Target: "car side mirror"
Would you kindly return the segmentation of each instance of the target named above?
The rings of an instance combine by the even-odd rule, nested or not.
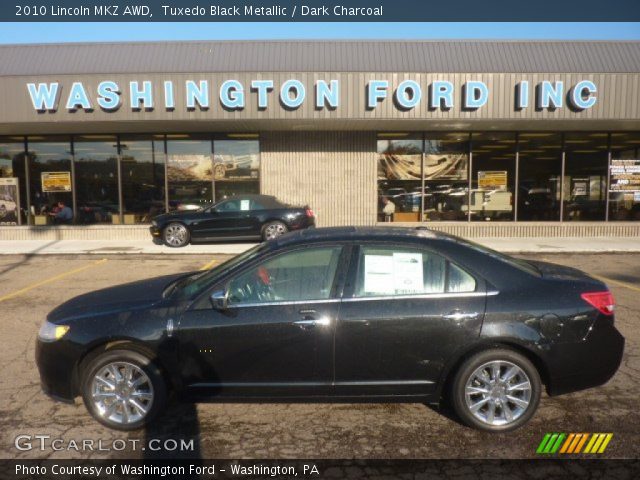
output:
[[[228,309],[228,292],[224,290],[215,290],[210,296],[210,302],[213,308],[220,311],[224,311]]]

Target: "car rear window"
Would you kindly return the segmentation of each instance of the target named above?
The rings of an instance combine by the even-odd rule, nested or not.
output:
[[[525,260],[516,258],[510,256],[466,239],[457,238],[457,242],[472,249],[508,264],[511,266],[529,274],[539,277],[541,277],[541,272],[533,265]]]

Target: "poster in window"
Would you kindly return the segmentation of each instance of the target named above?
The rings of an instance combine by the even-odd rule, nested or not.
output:
[[[507,171],[478,171],[478,188],[481,190],[494,190],[507,191]]]
[[[212,164],[210,155],[192,154],[172,154],[168,156],[167,170],[169,182],[202,181],[211,181],[212,177]]]
[[[631,192],[640,191],[640,159],[612,159],[610,167],[610,192]]]
[[[0,178],[0,225],[8,225],[12,226],[20,224],[19,213],[19,201],[18,178],[12,177],[14,178]]]
[[[48,193],[63,192],[71,192],[72,188],[70,172],[66,171],[60,172],[41,172],[41,182],[42,192]]]
[[[393,280],[395,293],[401,295],[422,293],[424,289],[423,270],[423,262],[421,253],[393,252]]]
[[[369,295],[384,294],[391,294],[395,293],[393,277],[394,268],[393,267],[393,257],[389,255],[365,255],[364,270],[364,293]]]

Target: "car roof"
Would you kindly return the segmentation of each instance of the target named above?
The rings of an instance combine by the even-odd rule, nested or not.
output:
[[[289,245],[301,243],[331,241],[359,240],[378,241],[412,241],[423,239],[447,239],[455,241],[456,237],[445,234],[422,226],[416,227],[394,227],[378,226],[374,227],[358,226],[347,226],[343,227],[335,227],[313,228],[296,231],[285,234],[274,241],[277,248]]]

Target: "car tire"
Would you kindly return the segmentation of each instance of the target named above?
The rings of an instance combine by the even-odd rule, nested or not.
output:
[[[126,350],[114,350],[105,352],[91,361],[84,370],[82,378],[81,391],[84,403],[90,414],[100,423],[110,428],[126,431],[138,429],[149,423],[164,409],[167,398],[166,384],[161,371],[149,358],[137,352]]]
[[[512,350],[506,349],[490,349],[476,354],[464,361],[457,371],[452,382],[451,400],[454,411],[463,423],[471,427],[488,432],[504,432],[517,429],[529,421],[537,409],[540,399],[542,384],[536,367],[524,356]]]
[[[190,240],[190,234],[188,228],[184,224],[177,222],[172,222],[163,229],[162,236],[163,243],[167,246],[173,248],[178,248],[186,246]]]
[[[288,228],[287,225],[280,221],[272,221],[265,224],[262,228],[262,237],[264,241],[272,240],[288,232]]]

